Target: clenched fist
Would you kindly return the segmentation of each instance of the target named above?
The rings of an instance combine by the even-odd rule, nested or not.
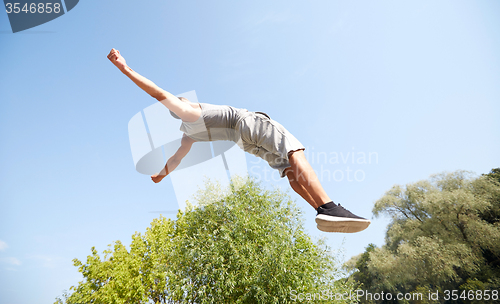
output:
[[[119,51],[113,48],[110,52],[107,57],[115,66],[121,70],[123,70],[127,65],[126,66],[126,61]]]

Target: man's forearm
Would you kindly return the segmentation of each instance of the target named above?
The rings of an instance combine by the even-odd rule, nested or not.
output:
[[[128,77],[138,86],[147,93],[159,101],[164,99],[168,97],[168,95],[173,95],[157,86],[155,83],[141,75],[127,66],[126,67],[119,69]]]
[[[165,166],[163,172],[164,170],[165,175],[167,175],[171,173],[171,172],[175,170],[180,163],[180,160],[174,157],[170,157]]]

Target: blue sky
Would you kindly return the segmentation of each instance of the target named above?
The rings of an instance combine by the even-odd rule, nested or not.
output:
[[[107,1],[82,1],[70,12],[50,22],[27,31],[12,34],[6,13],[0,13],[0,163],[0,303],[48,303],[82,278],[72,264],[72,258],[85,259],[93,245],[101,252],[116,239],[128,244],[134,231],[144,231],[157,215],[151,210],[172,210],[177,207],[171,181],[167,178],[158,186],[134,170],[126,126],[133,115],[155,102],[108,62],[106,56],[112,47],[119,49],[131,67],[173,94],[196,90],[199,102],[229,105],[267,113],[282,124],[306,146],[313,166],[330,196],[357,214],[371,218],[372,204],[394,185],[414,182],[443,171],[468,170],[481,174],[499,166],[500,156],[500,17],[500,2],[492,1],[167,1],[152,0],[145,2]],[[327,234],[317,230],[314,223],[315,211],[298,196],[289,192],[304,211],[305,227],[314,238],[325,237],[332,249],[344,248],[346,259],[363,251],[369,243],[383,244],[387,219],[374,219],[367,230],[353,235]],[[266,186],[288,189],[288,182],[269,179],[263,181]],[[255,158],[247,156],[249,167],[257,176],[262,168],[250,168]],[[372,160],[358,161],[358,156],[371,154]]]

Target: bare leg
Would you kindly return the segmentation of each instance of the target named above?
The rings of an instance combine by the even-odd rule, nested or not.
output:
[[[316,174],[305,157],[304,152],[301,150],[290,153],[289,157],[289,161],[292,168],[287,171],[287,175],[290,180],[289,171],[293,171],[293,180],[300,185],[300,189],[297,185],[291,183],[292,188],[316,209],[320,206],[333,200],[331,200],[324,190]]]
[[[291,169],[287,169],[289,170],[286,170],[286,175],[288,178],[291,186],[294,191],[298,194],[305,200],[314,208],[317,209],[318,206],[319,208],[319,204],[316,203],[312,197],[307,191],[297,180],[295,176],[293,171]]]

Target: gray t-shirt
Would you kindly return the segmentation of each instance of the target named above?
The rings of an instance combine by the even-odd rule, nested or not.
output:
[[[184,133],[191,138],[197,141],[209,141],[226,140],[236,142],[240,139],[239,130],[239,124],[242,119],[252,114],[247,110],[225,105],[215,105],[203,103],[200,103],[201,111],[200,118],[194,122],[182,122],[180,129]]]

